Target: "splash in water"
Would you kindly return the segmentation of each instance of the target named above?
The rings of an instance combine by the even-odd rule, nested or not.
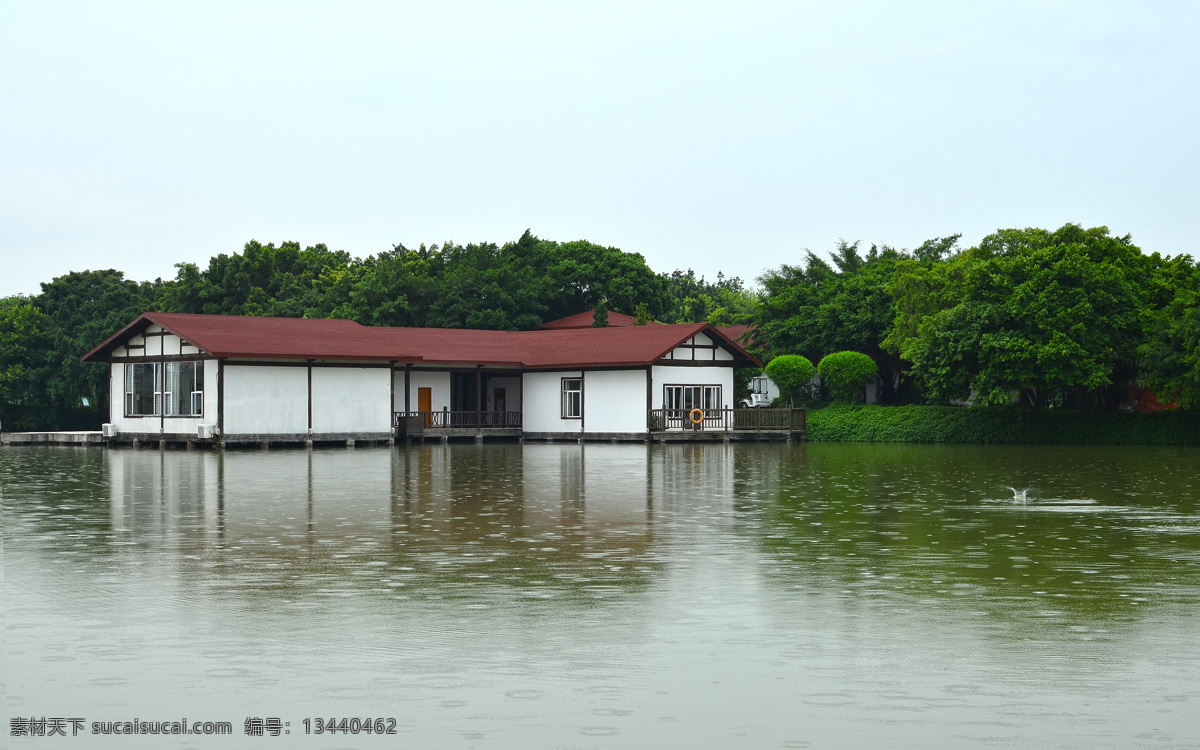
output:
[[[1024,503],[1029,501],[1028,493],[1030,488],[1019,489],[1009,486],[1006,488],[1013,492],[1013,501]]]

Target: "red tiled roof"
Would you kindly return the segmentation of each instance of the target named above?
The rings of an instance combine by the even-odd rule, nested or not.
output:
[[[365,327],[348,320],[303,319],[157,313],[145,313],[81,358],[85,361],[102,361],[128,337],[155,322],[214,357],[393,361],[469,365],[503,365],[541,369],[573,367],[643,366],[652,364],[682,342],[702,331],[726,344],[738,355],[753,361],[727,334],[705,323],[694,324],[569,328],[517,332],[461,329]]]
[[[243,357],[391,361],[420,361],[419,355],[407,353],[393,338],[382,335],[381,329],[362,326],[351,320],[282,318],[147,312],[143,314],[83,357],[84,361],[101,360],[122,342],[127,335],[142,331],[152,323],[158,324],[214,357]]]
[[[538,331],[524,333],[522,345],[523,363],[526,367],[541,368],[576,366],[639,366],[652,364],[665,354],[695,334],[709,327],[705,324],[677,324]]]
[[[421,361],[451,364],[485,364],[518,366],[522,364],[518,339],[519,333],[506,331],[461,329],[380,327],[376,330],[393,342],[396,347],[419,353]]]
[[[732,340],[744,346],[747,342],[743,338],[749,333],[754,330],[753,326],[747,325],[733,325],[731,326],[717,326],[718,329]]]
[[[571,316],[543,323],[540,328],[544,330],[590,328],[594,321],[594,311],[586,311]],[[636,317],[613,311],[608,311],[608,327],[622,327],[635,325]]]
[[[707,324],[666,325],[560,329],[515,332],[452,329],[384,328],[378,329],[409,351],[418,352],[424,362],[448,364],[502,364],[542,369],[558,367],[617,366],[642,366],[652,364],[676,346],[697,333],[705,330],[727,339]],[[743,351],[734,345],[735,355]]]

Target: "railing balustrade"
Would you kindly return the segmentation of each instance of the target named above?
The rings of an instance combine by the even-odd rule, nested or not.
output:
[[[393,413],[393,427],[409,432],[422,428],[429,429],[509,429],[522,427],[522,412],[518,411],[402,411]]]
[[[648,412],[648,428],[651,433],[668,430],[725,431],[782,431],[803,432],[806,428],[806,411],[802,409],[743,408],[702,410],[697,423],[692,422],[692,409],[655,409]],[[402,434],[414,434],[426,429],[522,429],[522,413],[518,411],[443,411],[402,411],[393,413],[393,426]]]
[[[648,427],[651,432],[671,430],[726,431],[784,431],[803,432],[806,428],[806,410],[760,408],[698,410],[702,413],[697,422],[692,422],[692,409],[664,409],[649,410]]]

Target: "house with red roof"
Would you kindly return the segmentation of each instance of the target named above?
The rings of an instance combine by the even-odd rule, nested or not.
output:
[[[548,323],[537,331],[518,331],[369,327],[350,321],[204,315],[145,312],[82,358],[110,365],[110,418],[103,431],[111,441],[248,443],[393,440],[397,436],[503,435],[539,439],[644,439],[651,431],[690,432],[732,430],[735,426],[734,368],[759,365],[745,349],[722,330],[707,324],[635,325],[633,319],[610,312],[610,327],[593,328],[590,313]]]

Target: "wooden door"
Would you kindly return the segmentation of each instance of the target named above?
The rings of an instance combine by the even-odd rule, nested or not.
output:
[[[432,427],[432,391],[431,387],[418,387],[418,410],[424,418],[426,427]]]

